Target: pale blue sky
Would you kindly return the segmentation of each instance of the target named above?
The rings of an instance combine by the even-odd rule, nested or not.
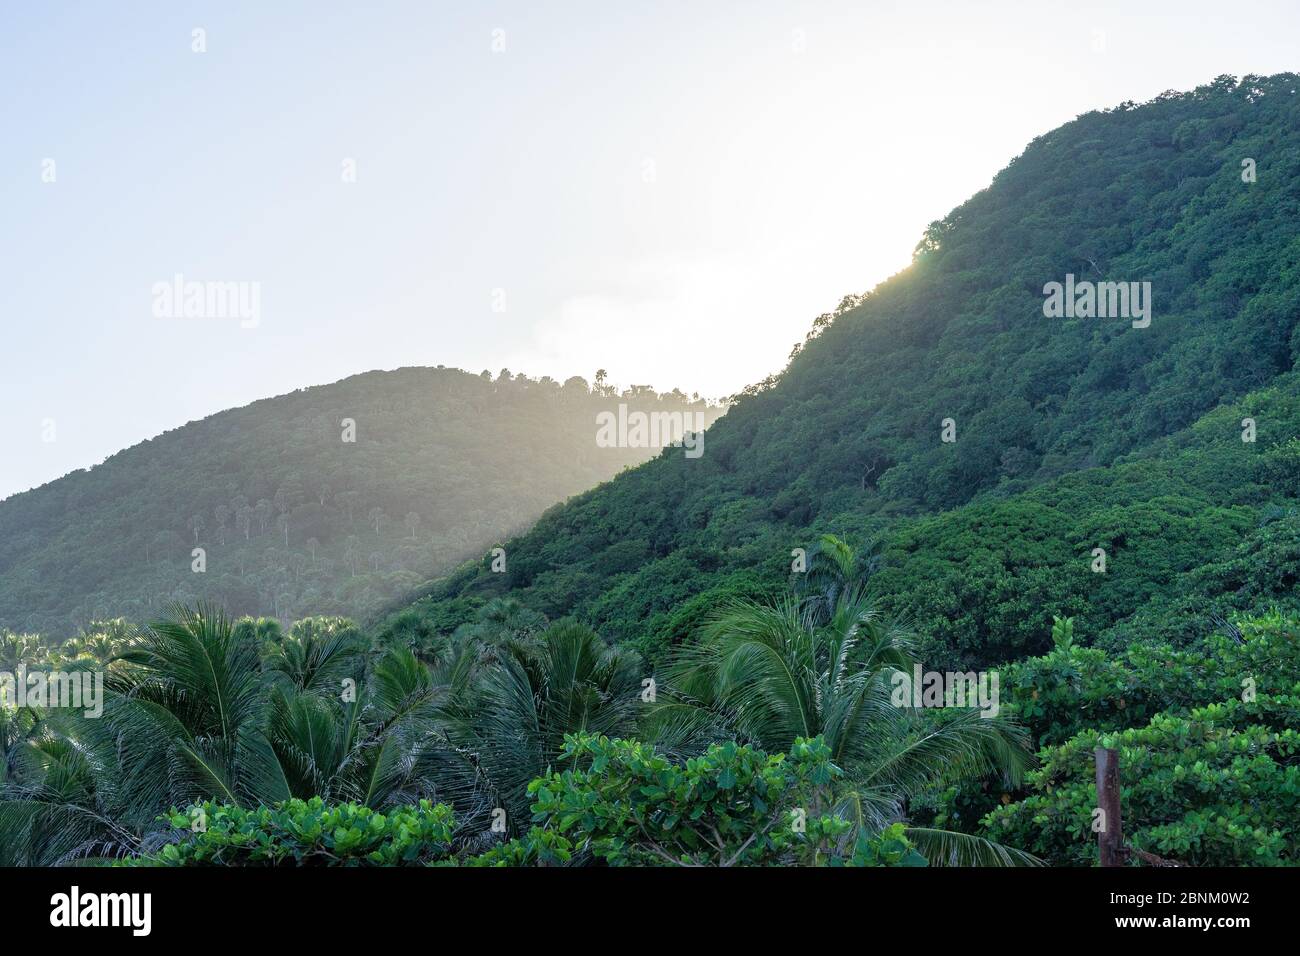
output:
[[[0,450],[0,498],[97,462],[116,450],[224,408],[374,368],[440,364],[564,377],[606,367],[614,381],[725,395],[778,369],[815,315],[905,266],[924,226],[982,187],[1033,137],[1087,110],[1204,83],[1219,74],[1297,70],[1298,5],[1292,2],[1046,3],[807,2],[337,3],[0,3],[0,399],[9,429]],[[166,321],[152,317],[150,288],[180,272],[190,279],[260,282],[261,325],[243,330],[235,320]],[[340,182],[344,158],[357,160],[357,183]],[[193,28],[207,30],[207,53],[191,52]],[[42,160],[54,159],[57,181],[42,183]],[[505,289],[506,312],[493,312],[493,289]],[[54,419],[56,441],[42,442],[43,420]],[[504,31],[505,51],[491,49],[496,29]]]

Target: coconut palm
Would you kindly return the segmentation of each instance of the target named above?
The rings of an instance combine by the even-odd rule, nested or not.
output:
[[[154,818],[171,805],[183,805],[205,797],[243,805],[282,799],[290,794],[260,727],[261,683],[255,644],[234,634],[224,613],[202,605],[195,610],[175,609],[173,618],[151,624],[120,655],[105,679],[103,716],[93,720],[71,710],[42,713],[30,732],[9,749],[10,778],[0,805],[0,838],[9,860],[49,865],[89,856],[111,856],[136,848],[159,828]]]
[[[851,589],[863,590],[880,563],[880,555],[873,551],[860,555],[849,544],[833,534],[822,534],[807,551],[805,571],[792,576],[792,591],[799,598],[804,609],[810,612],[819,623],[824,623],[831,615],[841,595]]]
[[[123,741],[133,742],[152,731],[155,745],[167,749],[168,787],[181,800],[203,795],[238,804],[269,802],[287,795],[283,774],[276,767],[262,728],[265,702],[258,644],[235,632],[228,617],[219,609],[202,603],[194,609],[176,606],[172,618],[153,623],[119,658],[132,665],[112,681],[112,695],[120,700],[118,721]]]
[[[31,708],[19,708],[11,709],[0,705],[0,788],[8,783],[14,773],[8,757],[20,742],[26,739],[39,718]]]
[[[749,741],[771,752],[787,751],[797,738],[824,737],[835,763],[845,771],[844,786],[834,795],[836,808],[858,826],[877,830],[906,816],[909,802],[937,789],[997,773],[1016,783],[1032,761],[1025,733],[1003,720],[984,718],[975,710],[946,711],[940,716],[893,705],[891,678],[912,667],[911,642],[905,631],[882,620],[864,593],[853,586],[840,592],[832,608],[788,598],[772,607],[739,600],[720,607],[705,623],[695,644],[683,651],[669,670],[667,699],[655,712],[652,732],[681,748],[684,739],[729,736]],[[963,833],[912,828],[908,834],[933,863],[1000,864],[1033,862],[1033,858]]]
[[[374,665],[368,681],[353,689],[342,685],[342,676],[361,673],[347,627],[306,627],[277,642],[259,637],[256,627],[235,626],[216,609],[200,605],[197,609],[174,608],[172,618],[152,624],[120,654],[106,678],[103,716],[96,720],[68,710],[6,716],[0,725],[5,751],[0,808],[0,865],[52,865],[93,857],[110,857],[151,847],[166,837],[158,815],[205,799],[245,806],[316,795],[384,807],[429,797],[465,805],[474,796],[476,780],[470,761],[439,729],[440,710],[468,684],[470,654],[428,667],[405,650],[390,651]],[[258,647],[269,648],[264,671]]]
[[[299,691],[321,691],[336,695],[341,692],[342,681],[350,678],[354,685],[360,681],[365,661],[365,644],[359,631],[349,622],[341,618],[305,618],[295,623],[287,636],[266,644],[263,653],[262,669],[269,682],[286,684]]]
[[[102,667],[106,667],[126,646],[136,635],[136,629],[124,619],[117,618],[111,620],[93,621],[82,630],[80,634],[65,641],[60,649],[65,659],[72,660],[82,658],[91,660]]]
[[[377,661],[366,682],[352,694],[313,692],[279,682],[271,689],[268,737],[294,797],[320,796],[327,800],[353,801],[377,808],[410,803],[425,798],[471,807],[480,789],[471,761],[443,732],[441,712],[462,693],[472,677],[472,654],[449,654],[430,667],[418,660],[407,648],[392,649]]]
[[[20,664],[29,667],[35,666],[46,657],[47,652],[38,635],[18,633],[7,630],[0,630],[0,670],[10,673],[16,672]]]
[[[544,615],[526,607],[516,598],[508,595],[491,599],[478,610],[475,621],[459,625],[452,638],[457,643],[471,641],[479,644],[485,660],[495,660],[496,650],[510,640],[523,641],[535,640],[546,628],[548,622]]]
[[[109,743],[92,731],[81,740],[63,731],[60,719],[36,720],[27,728],[15,727],[10,716],[6,730],[5,778],[0,806],[0,866],[55,865],[90,856],[118,855],[141,848],[140,831],[150,826],[150,817],[159,812],[151,805],[149,813],[133,813],[132,801],[124,794]]]
[[[641,664],[636,653],[608,646],[591,628],[566,620],[550,626],[537,640],[507,640],[499,650],[499,660],[450,707],[443,712],[452,740],[462,748],[493,806],[505,808],[512,827],[529,819],[527,784],[555,765],[567,734],[583,732],[625,737],[634,731],[640,706]]]
[[[91,720],[75,712],[49,712],[11,752],[10,762],[15,769],[0,807],[0,843],[12,843],[14,854],[31,863],[55,863],[86,856],[114,855],[137,847],[159,827],[154,818],[168,808],[207,798],[245,806],[289,797],[287,782],[263,731],[265,701],[256,642],[234,631],[224,613],[202,604],[195,609],[175,607],[172,618],[151,624],[116,658],[126,666],[112,667],[106,676],[103,715]]]

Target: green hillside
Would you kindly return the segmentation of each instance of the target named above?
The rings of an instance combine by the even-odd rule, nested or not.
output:
[[[819,319],[787,369],[744,394],[712,432],[703,458],[667,455],[545,514],[531,531],[508,543],[509,573],[468,566],[387,621],[390,635],[426,642],[471,617],[479,603],[506,593],[551,618],[574,614],[615,642],[633,644],[654,659],[687,637],[701,614],[727,595],[768,595],[786,584],[793,551],[826,530],[874,546],[875,588],[889,608],[914,620],[933,660],[989,663],[1046,649],[1052,613],[1079,613],[1093,636],[1202,627],[1253,587],[1261,601],[1293,591],[1296,552],[1280,529],[1293,529],[1297,427],[1292,367],[1300,347],[1300,78],[1222,78],[1198,90],[1088,114],[1035,140],[982,192],[929,228],[909,269]],[[1069,275],[1085,281],[1151,282],[1152,322],[1144,329],[1123,318],[1047,318],[1043,287]],[[1226,587],[1204,569],[1270,563],[1277,557],[1291,563],[1268,583]],[[1120,626],[1150,602],[1194,613],[1186,625],[1149,611]],[[1242,442],[1241,417],[1257,417],[1257,442]],[[1108,552],[1107,574],[1090,571],[1091,551]],[[956,441],[941,440],[944,420],[952,420]],[[1243,174],[1245,159],[1255,161],[1254,182]]]
[[[1300,77],[1225,79],[1189,93],[1090,115],[1036,140],[989,188],[928,230],[910,269],[821,318],[787,369],[743,395],[710,430],[700,457],[677,448],[551,509],[499,553],[388,602],[388,612],[360,625],[340,617],[240,621],[207,604],[170,608],[157,620],[99,622],[62,643],[0,629],[0,671],[23,662],[103,678],[102,714],[66,706],[0,705],[0,865],[106,861],[135,865],[1088,865],[1097,859],[1094,749],[1115,749],[1123,766],[1124,861],[1191,865],[1300,865]],[[222,539],[215,509],[245,493],[288,516],[288,527],[225,528],[232,555],[264,550],[287,533],[291,549],[325,508],[336,606],[358,616],[384,602],[382,584],[352,576],[350,537],[402,541],[376,514],[414,510],[451,551],[481,553],[494,528],[527,522],[523,497],[566,471],[566,455],[592,473],[591,413],[617,396],[572,383],[497,382],[431,369],[360,378],[226,413],[1,507],[7,599],[37,609],[60,575],[110,588],[111,562],[134,557],[155,535],[159,509],[140,485],[174,497],[205,487],[216,527],[185,528],[185,508],[172,508],[163,534]],[[1044,314],[1045,287],[1073,277],[1151,283],[1151,318],[1051,318]],[[962,665],[992,699],[897,700],[898,678]],[[340,458],[335,420],[354,416],[361,436]],[[367,499],[313,496],[321,475]],[[262,601],[289,586],[284,571],[263,581]],[[435,421],[418,404],[446,382]],[[92,542],[99,559],[81,568],[75,542]]]
[[[504,370],[494,378],[441,367],[372,372],[250,404],[194,422],[118,453],[101,464],[0,502],[0,626],[64,637],[93,618],[148,618],[173,601],[215,600],[236,614],[274,615],[286,620],[308,614],[364,615],[511,533],[527,528],[545,508],[647,459],[653,449],[597,446],[597,415],[625,403],[633,410],[702,413],[711,423],[724,409],[676,392],[659,395],[644,387],[620,393],[603,381],[532,379]],[[197,572],[193,549],[204,549],[205,570]],[[345,418],[356,425],[347,442]]]

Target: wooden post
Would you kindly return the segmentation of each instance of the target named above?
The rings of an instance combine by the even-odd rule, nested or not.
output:
[[[1123,839],[1120,796],[1119,757],[1117,750],[1099,747],[1095,751],[1097,797],[1101,816],[1099,833],[1099,864],[1103,867],[1123,866]]]

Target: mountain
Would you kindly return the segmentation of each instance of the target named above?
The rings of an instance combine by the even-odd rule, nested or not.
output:
[[[530,525],[545,508],[649,458],[657,449],[599,442],[598,416],[620,412],[679,415],[683,422],[710,424],[726,409],[706,401],[636,386],[620,394],[598,374],[596,387],[577,377],[562,383],[503,372],[494,378],[441,367],[372,372],[228,410],[141,443],[93,467],[0,502],[0,626],[63,635],[94,617],[147,618],[172,601],[217,600],[233,613],[277,615],[344,614],[362,617],[459,561]]]
[[[872,549],[873,584],[886,610],[913,622],[933,663],[987,664],[1047,649],[1052,614],[1078,612],[1089,636],[1122,642],[1129,630],[1203,629],[1233,604],[1294,599],[1299,420],[1293,367],[1300,348],[1300,76],[1220,78],[1202,88],[1087,114],[1035,140],[987,188],[928,228],[908,269],[818,319],[784,371],[749,389],[710,433],[707,452],[696,460],[670,452],[545,514],[531,531],[507,543],[508,573],[468,565],[386,620],[388,637],[425,642],[472,618],[479,604],[505,594],[550,618],[573,616],[656,660],[693,631],[703,614],[729,598],[775,594],[790,578],[794,551],[829,531]],[[1078,308],[1061,313],[1050,300],[1060,286],[1076,290]],[[1094,571],[1095,548],[1106,551],[1107,569]],[[1170,620],[1174,607],[1193,616]]]
[[[1233,79],[1084,117],[1036,141],[986,190],[927,231],[908,270],[818,320],[784,372],[748,390],[700,443],[692,438],[544,513],[531,529],[402,598],[363,628],[339,617],[234,621],[212,605],[173,609],[141,630],[114,620],[58,645],[0,629],[0,663],[104,680],[101,713],[36,703],[0,711],[0,863],[48,865],[114,859],[141,865],[253,864],[674,865],[1086,865],[1096,859],[1097,747],[1122,754],[1123,859],[1159,865],[1293,865],[1300,719],[1300,242],[1292,225],[1300,198],[1300,77]],[[484,553],[489,522],[512,520],[524,489],[638,430],[630,411],[667,411],[682,397],[406,369],[285,397],[198,423],[104,465],[0,515],[26,563],[0,568],[29,607],[72,572],[81,538],[112,562],[111,533],[151,546],[157,493],[185,503],[202,487],[215,525],[176,507],[144,575],[174,589],[192,543],[216,539],[209,561],[238,585],[231,558],[327,530],[289,572],[275,559],[251,599],[320,605],[332,561],[335,602],[367,611],[413,577],[364,584],[352,577],[361,539],[404,540],[382,517],[408,508],[414,488],[444,488],[420,523],[465,554]],[[315,491],[325,475],[372,496],[364,501]],[[899,678],[930,672],[902,699]],[[357,425],[357,443],[339,442],[344,419]]]

